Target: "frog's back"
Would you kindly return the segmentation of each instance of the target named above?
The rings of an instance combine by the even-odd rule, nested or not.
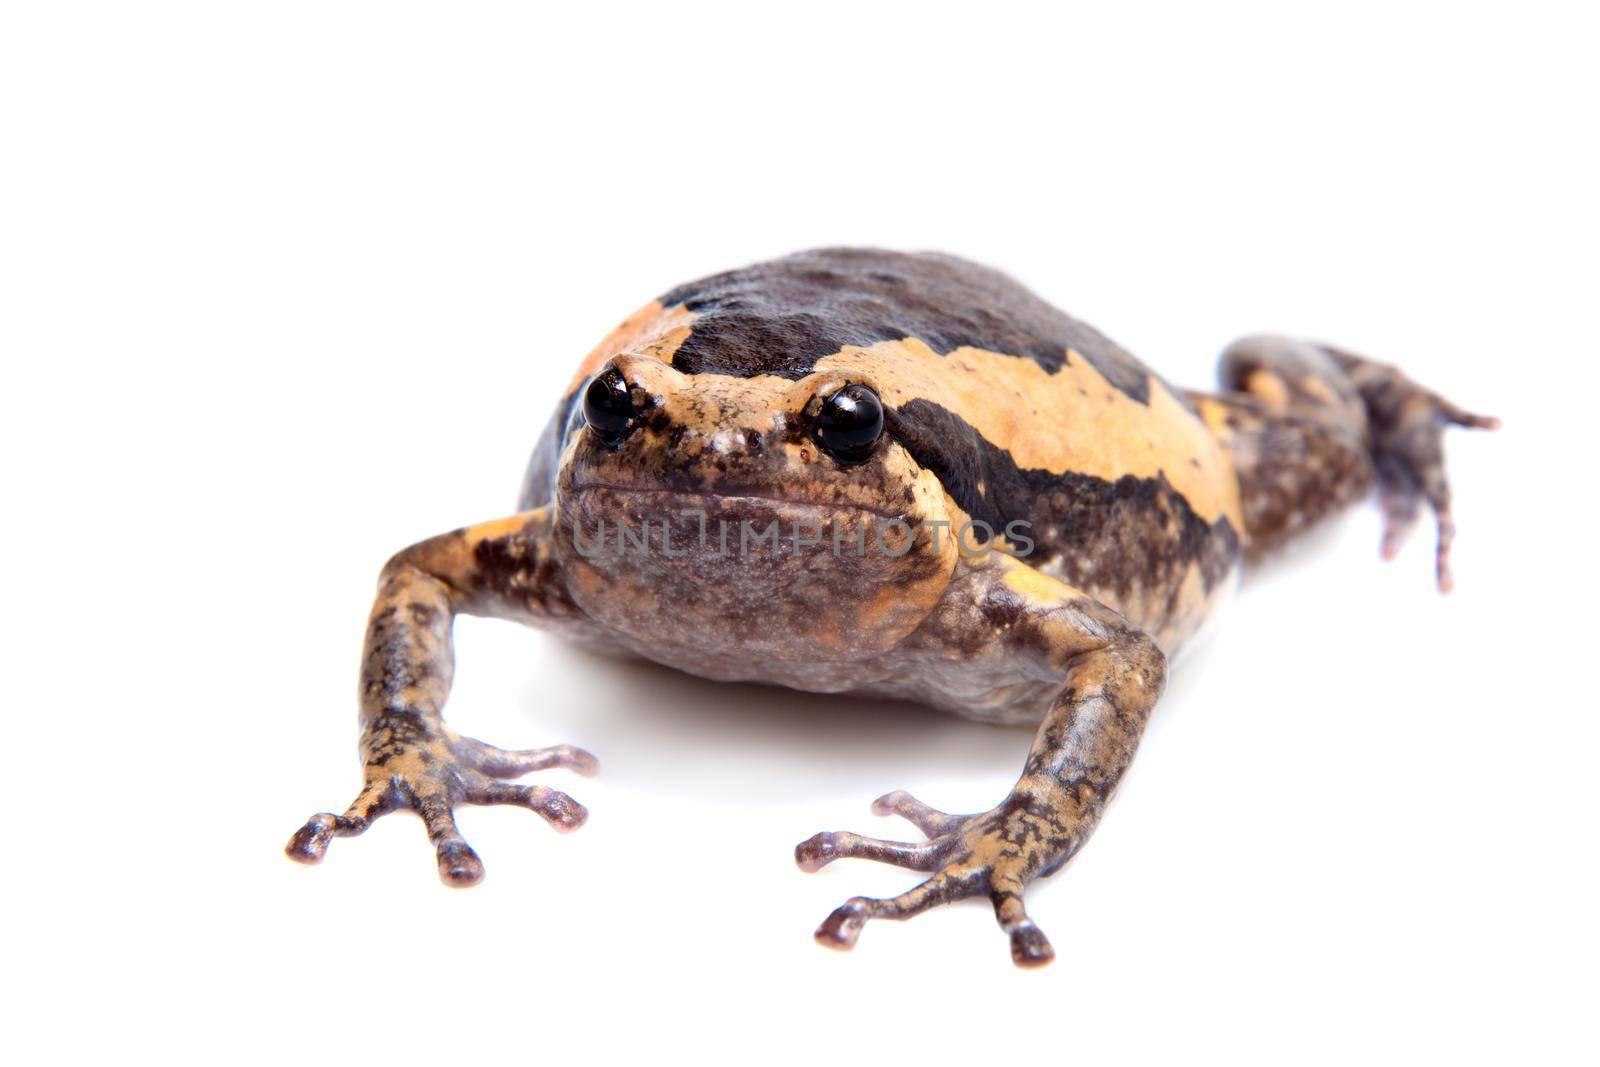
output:
[[[1235,570],[1240,551],[1238,487],[1226,455],[1180,394],[1103,334],[1062,312],[999,272],[947,255],[824,248],[732,271],[678,287],[630,317],[586,358],[530,472],[523,505],[543,503],[579,387],[603,362],[624,351],[652,355],[683,373],[798,379],[819,370],[842,369],[873,385],[885,403],[890,431],[920,465],[934,472],[959,510],[975,520],[974,538],[1021,519],[1033,547],[1026,560],[1118,609],[1171,648],[1195,630]]]
[[[676,348],[672,363],[685,373],[770,374],[798,380],[840,350],[915,337],[941,356],[966,347],[1029,359],[1050,373],[1062,368],[1069,348],[1095,366],[1116,387],[1141,400],[1147,396],[1149,370],[1104,335],[1053,307],[1004,274],[956,257],[933,253],[909,254],[870,249],[839,248],[814,250],[708,277],[679,287],[660,297],[664,308],[681,307],[694,317],[691,330]]]

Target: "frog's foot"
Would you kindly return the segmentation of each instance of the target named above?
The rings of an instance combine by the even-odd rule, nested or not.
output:
[[[815,871],[837,858],[865,857],[933,875],[904,894],[888,899],[853,897],[831,913],[814,933],[819,944],[841,950],[852,949],[867,919],[906,919],[941,904],[986,894],[993,904],[999,925],[1009,934],[1013,962],[1022,967],[1043,966],[1055,957],[1047,936],[1027,917],[1022,897],[1024,885],[1037,874],[1051,872],[1069,857],[1081,836],[1067,831],[1052,799],[1018,792],[991,812],[974,815],[951,815],[927,806],[901,790],[875,800],[872,811],[880,815],[900,814],[924,832],[929,840],[919,844],[881,840],[844,832],[821,832],[796,847],[796,862],[805,871]]]
[[[1448,558],[1456,529],[1451,510],[1451,494],[1445,471],[1443,441],[1445,431],[1452,425],[1480,429],[1497,429],[1499,419],[1467,412],[1442,397],[1419,386],[1388,368],[1381,368],[1390,375],[1381,388],[1368,393],[1373,457],[1379,484],[1379,496],[1384,518],[1381,555],[1392,560],[1415,528],[1424,501],[1432,509],[1437,523],[1436,570],[1438,588],[1446,593],[1454,586]]]
[[[542,786],[517,785],[499,780],[550,767],[564,767],[589,777],[598,771],[593,755],[567,745],[510,752],[458,734],[442,726],[430,729],[391,722],[363,738],[368,750],[365,788],[343,814],[318,813],[292,836],[285,850],[290,859],[309,864],[320,863],[333,836],[359,836],[378,817],[400,808],[410,808],[420,816],[436,849],[439,875],[446,884],[459,887],[472,886],[483,879],[483,863],[457,830],[453,813],[457,804],[509,804],[531,809],[561,833],[577,829],[587,818],[587,810],[567,794]]]

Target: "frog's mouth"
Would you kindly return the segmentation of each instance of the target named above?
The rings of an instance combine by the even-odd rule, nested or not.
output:
[[[873,499],[825,499],[757,486],[705,488],[586,481],[572,485],[557,498],[558,538],[596,567],[608,559],[627,569],[693,570],[699,561],[709,579],[713,570],[743,563],[742,569],[780,567],[830,554],[838,558],[840,569],[860,573],[894,570],[916,549],[938,554],[937,536],[915,515]]]
[[[588,481],[570,486],[572,495],[592,493],[598,491],[630,497],[658,500],[667,505],[674,501],[707,504],[717,508],[738,510],[782,506],[806,509],[821,513],[858,512],[889,521],[914,522],[915,518],[903,511],[861,501],[808,499],[752,489],[724,490],[700,489],[677,489],[658,486],[642,486],[593,481]]]

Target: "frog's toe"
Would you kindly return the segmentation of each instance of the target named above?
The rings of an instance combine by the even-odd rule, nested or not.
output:
[[[976,895],[979,890],[973,878],[959,876],[947,868],[908,891],[892,898],[853,897],[831,913],[814,932],[814,939],[825,947],[843,951],[853,948],[866,922],[870,919],[906,920],[938,905]]]
[[[813,872],[840,858],[866,858],[918,871],[932,871],[940,865],[948,843],[932,840],[951,834],[969,821],[973,816],[952,815],[931,807],[901,789],[875,799],[872,805],[873,813],[881,816],[898,815],[908,820],[931,840],[921,844],[893,841],[842,832],[818,833],[795,848],[796,863],[802,870]]]
[[[1435,553],[1436,581],[1442,593],[1454,587],[1449,555],[1456,532],[1444,459],[1444,434],[1449,425],[1496,430],[1500,424],[1497,418],[1467,412],[1439,396],[1408,383],[1404,401],[1372,413],[1375,423],[1373,449],[1383,515],[1382,556],[1392,560],[1415,527],[1424,503],[1434,512],[1437,529]]]
[[[453,806],[447,797],[441,794],[433,794],[417,798],[414,807],[423,820],[430,839],[436,847],[437,867],[441,881],[452,887],[465,888],[478,884],[484,878],[484,866],[476,853],[460,834],[454,819]]]
[[[587,820],[589,812],[583,805],[567,794],[547,787],[515,785],[498,781],[485,783],[468,794],[465,799],[469,803],[477,805],[507,804],[524,807],[538,814],[553,828],[563,834],[579,829]]]
[[[822,832],[801,843],[795,850],[796,863],[803,870],[813,873],[838,858],[862,858],[875,860],[913,870],[931,871],[939,865],[940,849],[931,842],[919,845],[878,839],[847,832]]]
[[[1500,429],[1501,421],[1498,417],[1471,413],[1442,397],[1435,397],[1441,412],[1450,423],[1467,428],[1490,430]]]
[[[931,837],[950,832],[966,822],[971,816],[953,815],[934,808],[922,802],[904,790],[897,790],[877,798],[870,809],[879,816],[898,815],[912,823],[927,836]]]
[[[998,888],[990,892],[997,920],[1009,937],[1013,962],[1020,967],[1037,967],[1050,963],[1056,956],[1049,940],[1026,914],[1020,885],[1014,888]]]
[[[453,734],[448,739],[449,748],[460,759],[486,775],[498,778],[517,778],[536,770],[558,767],[571,770],[584,777],[593,777],[598,773],[599,765],[597,759],[584,749],[566,744],[526,750],[506,750],[471,737]]]
[[[398,806],[398,798],[393,789],[383,784],[374,783],[368,786],[342,815],[324,812],[313,815],[291,838],[285,849],[286,855],[295,861],[310,865],[318,864],[324,859],[331,839],[336,836],[356,836],[364,832],[373,820]]]
[[[1379,501],[1383,519],[1381,554],[1384,560],[1393,560],[1414,531],[1419,521],[1422,500],[1419,493],[1400,491],[1386,487],[1381,489]]]
[[[483,863],[457,830],[454,815],[455,804],[520,806],[536,813],[558,832],[567,833],[579,828],[587,819],[587,810],[567,794],[546,787],[515,785],[468,773],[457,778],[454,789],[430,788],[414,798],[411,805],[422,818],[436,850],[440,879],[448,885],[463,888],[475,885],[484,877]]]

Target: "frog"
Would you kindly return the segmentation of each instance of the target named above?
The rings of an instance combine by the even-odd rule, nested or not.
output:
[[[1034,730],[1018,779],[990,811],[950,814],[898,788],[872,802],[874,814],[903,817],[919,834],[910,841],[828,830],[799,843],[794,858],[804,872],[852,857],[915,871],[922,880],[896,897],[850,897],[814,931],[822,946],[850,950],[870,920],[904,920],[954,900],[988,898],[1016,965],[1036,968],[1056,953],[1024,905],[1027,886],[1058,871],[1089,839],[1133,759],[1176,657],[1231,596],[1243,571],[1375,492],[1383,512],[1382,555],[1392,558],[1427,508],[1435,519],[1435,581],[1447,592],[1454,525],[1442,443],[1448,427],[1495,428],[1389,365],[1323,343],[1273,335],[1249,335],[1224,347],[1214,390],[1172,386],[1118,344],[999,272],[952,255],[828,247],[756,264],[676,287],[625,318],[579,363],[531,457],[514,514],[437,535],[398,552],[382,567],[365,637],[358,696],[363,787],[343,813],[316,813],[290,838],[287,855],[309,865],[323,860],[332,838],[359,835],[387,812],[419,814],[447,886],[476,885],[485,868],[454,822],[458,805],[519,805],[563,833],[584,825],[588,810],[564,791],[516,780],[550,767],[594,775],[596,757],[572,744],[511,751],[454,731],[442,717],[453,674],[452,620],[463,614],[519,621],[607,653],[642,658],[707,679],[918,703],[986,723]]]

